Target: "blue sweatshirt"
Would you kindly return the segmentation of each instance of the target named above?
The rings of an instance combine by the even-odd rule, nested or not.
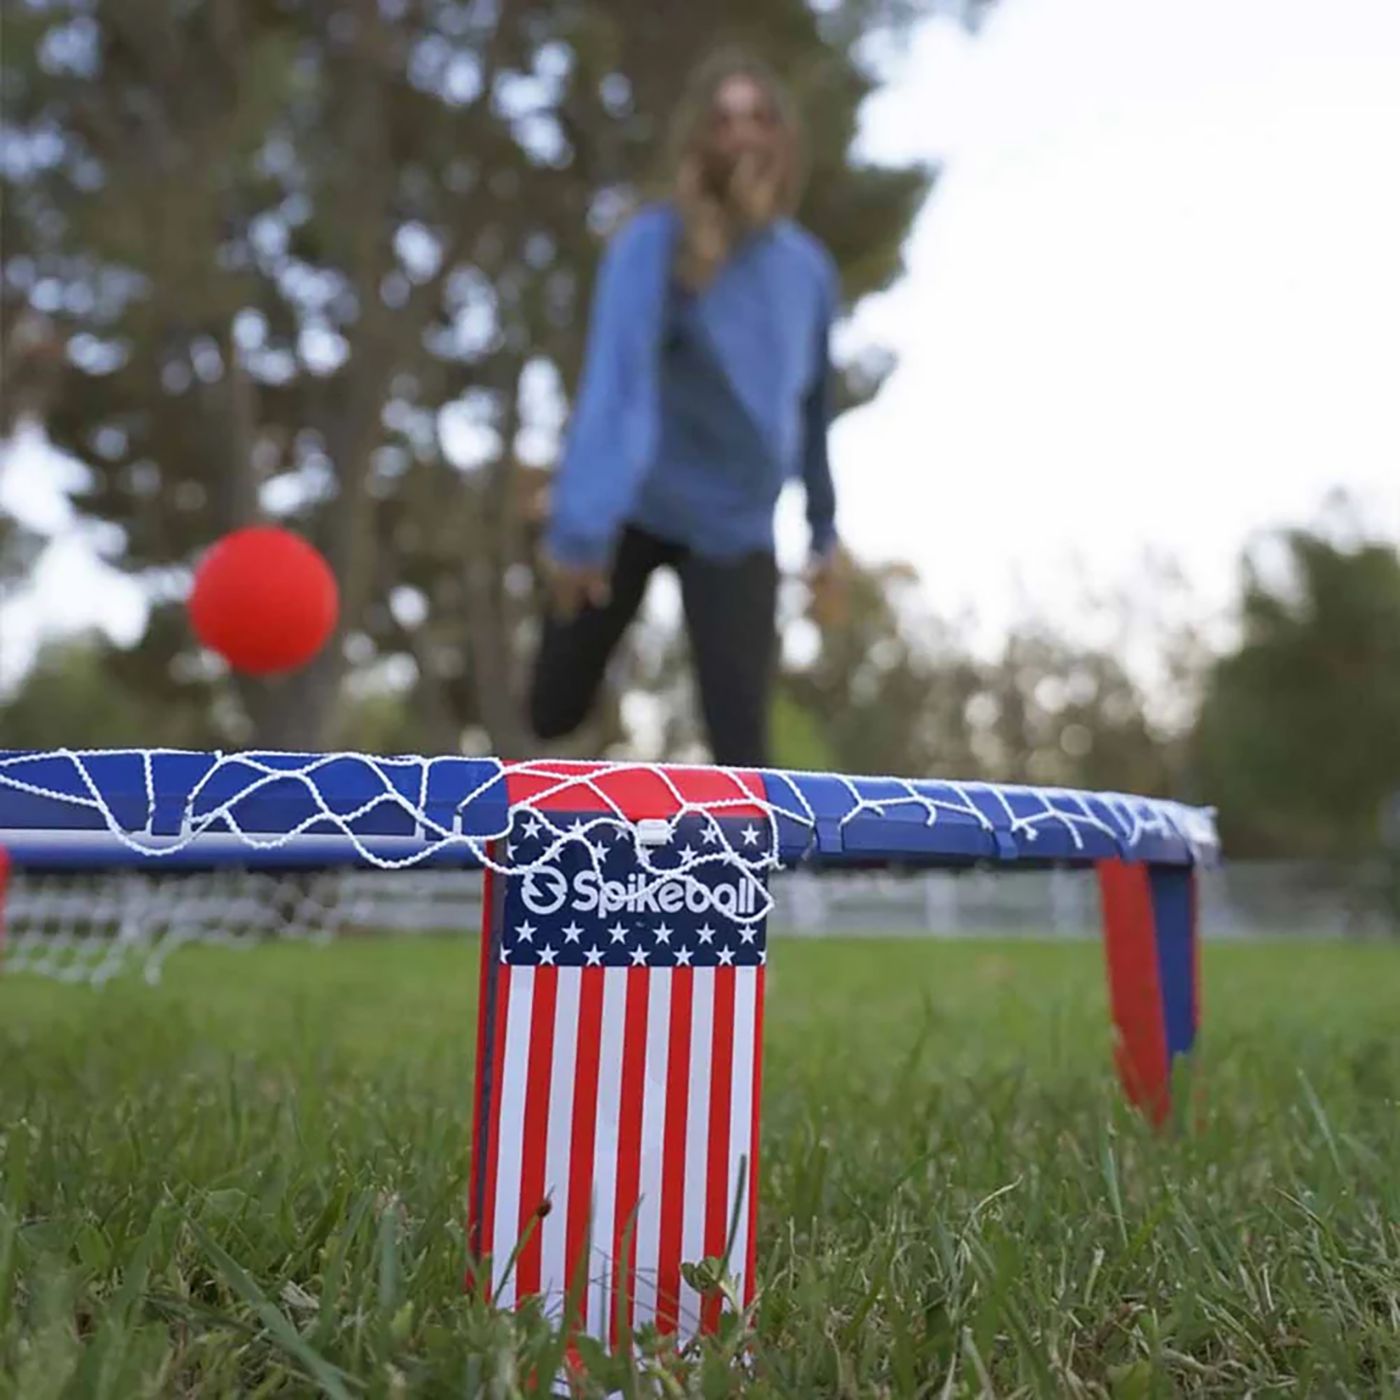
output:
[[[691,294],[672,278],[680,215],[667,203],[643,208],[613,239],[604,254],[596,288],[583,372],[554,492],[547,542],[556,559],[575,565],[604,564],[623,526],[629,523],[719,561],[773,546],[773,511],[786,480],[802,476],[814,551],[823,552],[835,541],[834,494],[827,453],[829,406],[829,331],[840,297],[834,262],[816,239],[787,219],[741,241],[704,291]]]

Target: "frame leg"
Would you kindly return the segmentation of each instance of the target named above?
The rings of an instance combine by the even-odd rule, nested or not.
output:
[[[1112,860],[1098,863],[1111,1014],[1115,1030],[1115,1059],[1126,1096],[1157,1126],[1165,1125],[1172,1113],[1171,1082],[1175,1061],[1194,1050],[1199,1024],[1199,947],[1195,872],[1193,867],[1135,864]]]

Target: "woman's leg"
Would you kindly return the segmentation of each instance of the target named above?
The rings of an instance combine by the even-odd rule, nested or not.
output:
[[[629,526],[620,537],[614,560],[608,602],[600,607],[586,606],[569,620],[547,615],[531,685],[529,704],[531,727],[540,739],[556,739],[573,732],[588,716],[615,647],[640,606],[651,572],[660,564],[674,560],[676,546]]]
[[[754,553],[732,561],[712,561],[689,554],[679,565],[684,606],[703,713],[715,762],[727,766],[765,766],[768,762],[769,710],[777,647],[776,626],[777,566],[771,553]]]

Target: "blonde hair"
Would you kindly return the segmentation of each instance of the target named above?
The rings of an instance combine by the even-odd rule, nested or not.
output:
[[[682,220],[682,233],[677,253],[677,271],[683,283],[695,290],[708,284],[740,236],[796,209],[801,193],[803,170],[799,121],[790,95],[770,67],[747,51],[729,48],[711,55],[694,70],[673,118],[670,145],[673,196]],[[715,100],[725,83],[738,77],[749,80],[764,93],[776,125],[775,159],[753,179],[736,188],[728,200],[717,195],[706,186],[702,167]]]

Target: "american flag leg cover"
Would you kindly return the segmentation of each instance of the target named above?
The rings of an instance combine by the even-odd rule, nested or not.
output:
[[[1200,1021],[1200,961],[1196,874],[1193,868],[1158,864],[1132,864],[1114,860],[1098,863],[1111,1013],[1115,1029],[1115,1059],[1126,1096],[1158,1127],[1172,1116],[1172,1074],[1177,1061],[1194,1051]]]
[[[724,842],[737,851],[752,841],[763,814],[732,807],[717,815],[695,811],[677,817],[665,846],[649,853],[650,873],[640,868],[631,836],[603,823],[588,828],[588,842],[566,840],[544,866],[537,863],[551,832],[517,811],[506,858],[535,868],[490,880],[485,912],[469,1230],[475,1284],[506,1309],[538,1296],[549,1315],[615,1348],[648,1323],[683,1340],[718,1326],[722,1304],[718,1291],[697,1292],[684,1266],[719,1257],[745,1303],[752,1299],[764,968],[763,874],[720,860],[690,864]],[[588,822],[597,812],[550,813],[555,823]],[[686,879],[658,879],[656,869],[690,869]]]

